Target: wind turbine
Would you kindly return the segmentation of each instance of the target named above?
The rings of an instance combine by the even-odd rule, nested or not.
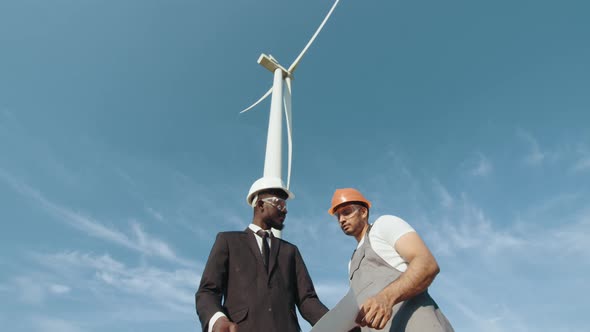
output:
[[[289,196],[290,199],[295,197],[289,190],[291,173],[292,155],[292,119],[291,114],[292,110],[291,103],[293,74],[303,57],[311,46],[338,4],[340,0],[335,0],[331,8],[309,41],[294,61],[287,69],[280,65],[271,55],[261,54],[257,62],[274,74],[273,86],[260,98],[253,104],[239,113],[247,112],[256,106],[272,94],[267,139],[265,159],[263,177],[255,181],[250,189],[247,199],[248,204],[253,206],[256,202],[256,195],[260,190],[267,189],[276,188],[284,190]],[[284,185],[281,174],[282,170],[282,112],[284,106],[287,130],[288,148],[288,165],[287,186]],[[272,230],[280,238],[280,231]]]

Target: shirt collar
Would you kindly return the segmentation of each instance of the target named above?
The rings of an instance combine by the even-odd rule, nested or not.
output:
[[[263,229],[257,225],[253,224],[250,224],[249,227],[257,236],[257,231]],[[271,233],[270,230],[266,230],[266,232],[270,234]]]

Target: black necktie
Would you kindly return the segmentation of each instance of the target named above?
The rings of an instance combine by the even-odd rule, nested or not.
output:
[[[268,271],[268,266],[270,250],[267,238],[270,235],[265,231],[261,229],[256,232],[262,239],[262,255],[264,264]]]

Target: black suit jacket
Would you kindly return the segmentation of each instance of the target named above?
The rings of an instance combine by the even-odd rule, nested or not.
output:
[[[232,322],[238,323],[239,332],[295,332],[300,330],[294,306],[298,306],[301,315],[313,326],[328,310],[319,300],[305,265],[297,247],[289,242],[275,238],[271,238],[271,250],[269,260],[269,272],[267,272],[254,234],[249,228],[241,232],[223,232],[218,234],[203,272],[199,288],[196,294],[196,309],[204,331],[207,331],[209,320],[218,311],[224,312]]]

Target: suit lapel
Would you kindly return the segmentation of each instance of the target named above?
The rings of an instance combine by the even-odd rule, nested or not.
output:
[[[264,266],[264,262],[263,262],[261,253],[254,232],[248,227],[245,231],[247,236],[244,239],[247,245],[255,259],[257,263],[263,266]]]
[[[244,239],[253,256],[254,256],[257,262],[260,266],[264,267],[264,264],[258,243],[255,237],[255,233],[248,227],[245,231],[247,236]],[[270,276],[275,268],[277,259],[281,244],[280,240],[272,236],[269,258],[269,264],[268,275]]]
[[[276,264],[277,259],[280,248],[281,242],[280,240],[272,236],[271,241],[271,245],[269,259],[269,275],[271,275]]]

